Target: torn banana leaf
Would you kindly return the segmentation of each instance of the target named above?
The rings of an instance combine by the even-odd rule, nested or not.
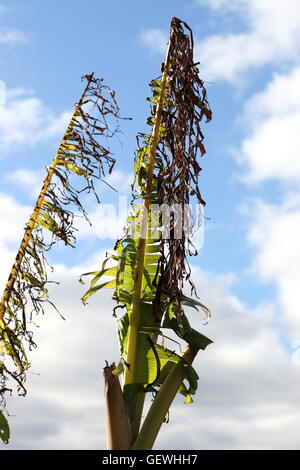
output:
[[[0,409],[5,407],[5,394],[9,388],[5,384],[14,378],[18,392],[25,394],[25,373],[29,366],[25,351],[26,340],[30,348],[35,347],[30,324],[33,320],[33,315],[44,312],[45,301],[56,308],[49,298],[47,289],[48,277],[47,261],[45,255],[56,243],[62,241],[67,245],[74,246],[76,241],[76,229],[73,218],[79,213],[89,220],[81,201],[82,192],[91,192],[100,200],[94,189],[94,181],[105,178],[105,172],[111,172],[115,161],[107,146],[107,139],[119,132],[119,112],[114,92],[92,74],[82,77],[87,82],[81,99],[75,104],[75,109],[57,152],[47,172],[36,204],[25,228],[25,232],[10,273],[0,303],[0,343],[2,353],[12,359],[0,368]]]

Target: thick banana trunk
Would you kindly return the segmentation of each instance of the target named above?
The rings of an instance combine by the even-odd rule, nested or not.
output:
[[[131,429],[123,396],[119,380],[117,376],[112,373],[115,368],[115,364],[108,365],[108,362],[104,370],[104,383],[105,381],[104,390],[105,402],[106,424],[107,450],[127,450],[130,448],[132,441]]]

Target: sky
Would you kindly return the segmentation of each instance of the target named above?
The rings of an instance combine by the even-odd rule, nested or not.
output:
[[[98,269],[105,253],[114,246],[113,228],[103,217],[106,203],[118,206],[119,197],[126,197],[132,178],[136,134],[147,129],[149,81],[159,76],[168,38],[170,20],[174,15],[187,22],[194,32],[196,61],[200,61],[200,75],[206,86],[213,115],[213,122],[203,126],[207,154],[202,158],[201,191],[206,203],[203,245],[197,258],[192,260],[193,276],[200,298],[211,310],[213,316],[207,325],[193,312],[191,322],[215,342],[196,358],[195,367],[200,377],[199,391],[193,404],[185,405],[177,399],[155,445],[155,449],[300,449],[300,320],[298,295],[300,274],[300,162],[299,155],[300,95],[300,3],[296,0],[173,0],[142,2],[136,0],[108,2],[100,0],[53,0],[49,2],[34,0],[0,1],[0,218],[0,285],[4,285],[47,165],[51,162],[65,130],[69,115],[82,92],[81,75],[93,72],[115,91],[122,114],[134,119],[122,122],[121,144],[115,144],[116,170],[107,181],[119,190],[117,194],[104,184],[98,186],[102,207],[87,199],[93,227],[79,223],[77,248],[68,250],[58,246],[49,258],[54,267],[53,278],[61,283],[50,288],[50,293],[66,320],[50,309],[43,318],[38,318],[35,336],[38,348],[30,353],[31,368],[27,380],[28,396],[8,399],[12,439],[7,449],[105,449],[102,369],[105,360],[118,361],[118,347],[109,291],[97,296],[85,308],[79,300],[85,289],[77,281],[81,273]]]

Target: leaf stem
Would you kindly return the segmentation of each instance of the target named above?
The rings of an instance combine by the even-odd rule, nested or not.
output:
[[[153,445],[168,411],[172,403],[185,376],[185,370],[186,364],[190,366],[199,350],[194,349],[188,344],[182,356],[183,361],[176,362],[160,389],[149,410],[139,434],[131,448],[131,450],[151,450]]]
[[[148,219],[151,208],[151,196],[153,176],[156,157],[156,153],[160,135],[160,128],[162,117],[163,104],[166,96],[169,76],[168,72],[170,61],[169,52],[172,35],[171,35],[167,51],[162,80],[159,99],[157,106],[152,134],[149,146],[149,162],[147,178],[146,194],[143,202],[143,206],[141,230],[141,234],[138,242],[137,255],[137,264],[135,284],[133,292],[129,322],[129,336],[127,356],[126,360],[131,367],[125,369],[124,385],[134,383],[135,363],[137,348],[137,338],[141,320],[141,312],[140,305],[143,273],[145,258],[145,252],[147,237]]]
[[[135,439],[139,430],[144,402],[145,396],[145,391],[137,391],[133,384],[135,384],[135,368],[137,353],[138,334],[142,320],[141,315],[141,295],[144,266],[148,224],[151,207],[151,198],[153,178],[156,157],[156,153],[160,137],[160,128],[162,120],[162,112],[168,88],[170,60],[170,46],[173,39],[172,28],[165,59],[161,83],[160,93],[156,109],[154,123],[149,145],[149,162],[145,195],[143,202],[142,219],[140,236],[137,247],[137,265],[135,283],[132,297],[131,308],[129,314],[129,331],[128,348],[126,361],[130,366],[125,368],[124,381],[124,386],[123,390],[124,396],[128,410],[128,414],[133,428],[133,439]]]

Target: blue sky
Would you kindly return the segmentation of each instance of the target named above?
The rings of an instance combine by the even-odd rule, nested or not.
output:
[[[97,76],[103,76],[108,84],[117,91],[119,103],[123,114],[134,117],[133,123],[124,123],[123,149],[116,149],[119,169],[129,174],[132,167],[136,133],[145,129],[145,120],[149,113],[149,106],[145,99],[149,94],[148,81],[158,75],[164,52],[171,15],[179,17],[192,24],[194,15],[201,17],[201,27],[195,23],[194,30],[195,37],[199,40],[218,31],[226,32],[231,24],[234,31],[239,28],[222,13],[215,15],[207,8],[187,3],[183,6],[176,2],[164,2],[160,7],[158,16],[156,9],[145,10],[145,5],[134,2],[119,3],[118,8],[96,1],[89,2],[87,14],[82,15],[82,5],[78,2],[53,2],[46,7],[42,2],[14,2],[2,16],[5,21],[24,34],[23,42],[3,48],[8,66],[3,61],[2,78],[9,89],[24,88],[29,95],[37,98],[56,116],[70,109],[81,92],[80,75],[93,70]],[[244,101],[254,88],[258,89],[264,83],[262,79],[247,83],[242,92],[236,91],[234,84],[228,84],[219,78],[207,84],[210,102],[214,115],[213,123],[204,127],[208,154],[203,161],[203,192],[208,203],[206,215],[210,220],[207,224],[212,230],[206,236],[206,246],[201,255],[201,267],[214,271],[243,271],[250,248],[243,241],[247,222],[237,214],[239,201],[252,193],[237,180],[240,171],[230,154],[230,146],[238,147],[243,131],[237,120]],[[60,134],[58,130],[52,139],[41,139],[36,146],[26,149],[20,146],[10,151],[14,158],[15,165],[36,170],[47,164],[59,142]],[[155,43],[157,53],[144,47],[143,35],[154,26],[166,37]],[[11,159],[3,159],[5,170],[10,172]],[[222,226],[222,237],[218,236],[220,226]],[[11,182],[4,181],[7,185],[11,187]],[[203,71],[205,79],[205,65]],[[233,241],[237,238],[239,243]]]
[[[200,74],[206,85],[213,114],[213,121],[203,127],[207,154],[202,160],[202,193],[206,202],[205,242],[197,260],[192,260],[199,294],[213,311],[213,318],[204,331],[215,339],[215,344],[201,358],[204,385],[195,404],[199,413],[199,438],[185,443],[192,448],[299,448],[295,424],[299,411],[299,400],[292,390],[299,388],[299,364],[295,358],[300,331],[298,307],[300,212],[299,181],[300,66],[299,55],[300,9],[297,0],[252,0],[203,0],[138,2],[68,1],[11,0],[0,2],[0,78],[6,85],[6,105],[0,105],[0,157],[2,168],[0,179],[0,213],[3,226],[0,235],[1,283],[4,283],[27,216],[34,201],[45,166],[50,163],[64,131],[68,116],[82,89],[81,75],[93,71],[115,90],[122,114],[134,118],[123,122],[122,147],[114,146],[117,163],[115,175],[112,180],[121,194],[125,194],[132,174],[136,133],[146,129],[145,121],[148,115],[149,81],[159,75],[172,15],[181,18],[193,28],[195,43],[195,58],[201,62]],[[70,383],[60,377],[71,367],[66,358],[60,372],[56,366],[59,354],[52,352],[50,337],[54,333],[63,354],[69,348],[86,369],[86,376],[94,387],[90,407],[81,426],[103,436],[103,426],[99,430],[93,412],[103,405],[97,394],[98,378],[93,375],[107,350],[115,361],[116,350],[106,340],[108,335],[94,328],[95,354],[90,340],[90,351],[85,350],[84,342],[76,328],[89,314],[79,304],[80,293],[76,278],[80,272],[97,268],[104,250],[112,248],[113,240],[98,239],[103,226],[99,221],[99,209],[88,201],[94,225],[93,231],[81,226],[77,250],[68,251],[58,248],[51,259],[65,290],[52,292],[68,311],[67,294],[78,290],[78,302],[72,301],[73,316],[63,328],[53,317],[41,319],[40,348],[32,357],[36,372],[46,368],[50,372],[41,378],[33,377],[26,404],[16,401],[15,441],[10,445],[22,448],[54,447],[59,435],[61,447],[75,445],[72,430],[49,417],[64,415],[71,423],[75,415],[76,395],[66,412],[64,404],[68,399]],[[172,446],[184,428],[177,423],[183,413],[181,405],[174,407],[174,434],[170,428],[162,433],[161,446]],[[100,184],[99,191],[103,203],[117,203],[117,195]],[[107,297],[93,301],[89,311],[99,308],[109,311],[111,305]],[[95,318],[100,330],[106,328],[113,334],[113,322],[108,313],[106,320]],[[101,438],[89,441],[85,432],[78,444],[86,448],[101,445]],[[47,393],[50,377],[60,388],[64,398],[60,404],[55,391]],[[37,419],[35,410],[44,410],[45,426]],[[34,413],[32,433],[24,425]],[[43,428],[41,440],[36,439],[38,427]],[[55,332],[61,328],[64,333],[59,340]],[[89,318],[83,330],[89,336]],[[293,429],[291,440],[283,436]],[[21,429],[29,433],[23,441]],[[283,383],[278,383],[277,375],[283,377]],[[249,402],[254,410],[249,416]],[[248,425],[242,426],[247,415]],[[38,391],[46,391],[42,398]]]

